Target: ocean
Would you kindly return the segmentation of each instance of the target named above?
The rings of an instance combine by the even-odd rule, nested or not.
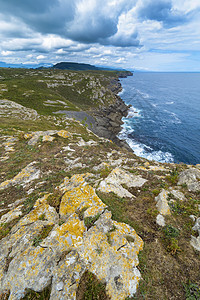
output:
[[[136,155],[160,162],[169,162],[193,164],[200,163],[200,73],[138,73],[133,73],[133,76],[126,78],[120,79],[123,90],[118,95],[128,104],[132,104],[127,117],[123,119],[124,123],[118,138],[126,140]]]

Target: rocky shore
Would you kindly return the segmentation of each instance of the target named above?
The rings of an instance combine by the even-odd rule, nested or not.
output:
[[[127,106],[120,97],[116,95],[116,102],[108,107],[103,108],[100,110],[93,113],[93,117],[94,116],[96,121],[92,130],[99,136],[102,137],[109,139],[116,143],[118,145],[126,148],[132,151],[126,142],[121,140],[117,137],[121,129],[121,125],[123,124],[122,118],[127,116],[130,106]]]

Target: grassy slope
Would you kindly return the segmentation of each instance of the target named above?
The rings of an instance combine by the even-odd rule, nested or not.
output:
[[[84,108],[95,107],[101,104],[97,98],[96,102],[91,100],[92,89],[85,89],[90,81],[101,82],[105,87],[109,86],[109,79],[115,73],[107,72],[72,72],[53,70],[28,70],[0,69],[0,76],[4,78],[0,80],[1,88],[9,91],[2,91],[1,99],[9,99],[30,108],[34,108],[42,115],[38,121],[18,119],[2,116],[0,120],[1,138],[0,157],[5,155],[5,149],[3,144],[8,136],[15,136],[19,139],[14,146],[14,151],[9,154],[9,159],[1,161],[0,182],[12,178],[29,163],[36,160],[39,164],[42,173],[41,178],[34,181],[26,189],[19,186],[11,187],[0,192],[0,209],[7,208],[0,216],[8,211],[8,205],[18,199],[24,198],[24,214],[28,213],[32,208],[36,199],[46,192],[52,192],[54,196],[52,203],[56,207],[59,197],[55,188],[62,182],[64,177],[79,173],[92,172],[96,179],[105,178],[115,166],[111,166],[97,171],[92,168],[103,162],[110,163],[107,154],[112,152],[112,159],[115,161],[122,158],[128,159],[124,165],[130,172],[140,175],[149,180],[140,190],[136,189],[129,190],[137,197],[131,201],[127,198],[122,199],[113,194],[107,194],[99,193],[99,197],[106,203],[113,215],[113,219],[131,224],[144,241],[144,249],[140,254],[140,261],[139,268],[143,277],[137,295],[132,299],[199,299],[196,284],[200,283],[199,264],[200,254],[190,246],[190,236],[195,234],[192,230],[193,223],[189,216],[193,214],[199,217],[198,205],[200,205],[200,194],[188,192],[183,185],[182,190],[186,197],[186,202],[178,202],[171,208],[172,214],[166,219],[167,227],[162,230],[155,222],[157,212],[154,199],[161,189],[176,186],[178,174],[187,166],[164,164],[168,171],[144,171],[141,167],[145,166],[146,160],[137,157],[133,154],[119,148],[114,144],[97,137],[81,124],[72,120],[65,122],[61,116],[51,116],[56,107],[48,107],[44,105],[45,100],[60,100],[65,102],[70,108],[76,110]],[[39,140],[35,146],[29,146],[24,136],[25,132],[40,130],[55,129],[59,130],[65,128],[72,134],[67,140],[57,136],[53,142],[43,142]],[[105,299],[105,292],[95,298],[96,291],[100,291],[99,283],[91,288],[91,284],[85,284],[83,279],[79,293],[79,299]],[[66,157],[70,159],[78,158],[84,167],[67,169],[65,161]],[[65,76],[78,81],[74,86],[61,86],[62,79],[58,79],[58,76]],[[92,140],[97,141],[99,145],[79,147],[78,142],[81,138],[85,141]],[[13,224],[7,224],[0,229],[0,238],[8,234]],[[54,83],[59,80],[60,85],[53,88],[48,88],[45,82]],[[67,147],[71,143],[75,152],[63,151],[63,147]],[[110,97],[105,101],[112,102],[114,97],[107,89],[105,94]],[[30,195],[26,194],[32,187],[34,191]],[[82,94],[77,93],[77,89],[82,89]],[[60,105],[57,109],[63,109],[64,105]],[[33,295],[32,299],[39,299]],[[28,98],[23,93],[28,93]]]

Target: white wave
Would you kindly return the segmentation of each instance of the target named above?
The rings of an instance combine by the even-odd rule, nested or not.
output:
[[[172,101],[170,102],[166,102],[165,104],[167,105],[171,105],[175,103]]]
[[[159,105],[154,103],[153,103],[151,104],[153,107],[157,107]]]
[[[168,152],[164,152],[160,150],[158,151],[153,151],[153,149],[151,147],[144,144],[138,142],[132,139],[128,138],[129,134],[133,133],[134,131],[134,129],[127,123],[129,122],[125,122],[123,125],[122,129],[118,136],[120,138],[118,139],[126,140],[126,141],[133,151],[137,156],[145,158],[151,161],[155,160],[156,161],[164,163],[171,163],[174,161],[173,156],[172,154]]]
[[[131,106],[128,112],[128,114],[126,118],[128,118],[141,117],[140,112],[142,111],[138,109],[133,107],[134,106]]]
[[[125,90],[123,87],[122,89],[118,94],[118,96],[122,96],[120,95],[124,94]]]
[[[144,144],[140,143],[137,142],[129,138],[126,139],[126,140],[129,145],[134,152],[137,156],[145,158],[151,161],[157,161],[163,163],[171,163],[174,161],[173,156],[172,154],[168,152],[164,152],[160,150],[158,151],[150,151],[153,150],[152,148]]]
[[[167,110],[163,110],[173,117],[173,119],[169,120],[172,122],[170,123],[178,124],[182,123],[182,122],[174,112],[171,112]]]
[[[138,89],[136,89],[136,92],[144,98],[150,98],[150,95],[147,93],[145,93],[141,91]]]

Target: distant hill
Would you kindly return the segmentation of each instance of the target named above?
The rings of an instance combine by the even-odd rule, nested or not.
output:
[[[29,68],[27,69],[31,68],[35,69],[36,68],[43,67],[47,68],[48,67],[52,67],[52,64],[51,63],[47,63],[33,64],[12,64],[4,62],[1,62],[0,60],[0,67],[3,68],[26,68],[24,69]]]
[[[56,64],[52,67],[54,68],[59,69],[76,70],[78,71],[87,70],[100,70],[102,69],[95,66],[88,64],[81,63],[67,62],[61,62]]]

